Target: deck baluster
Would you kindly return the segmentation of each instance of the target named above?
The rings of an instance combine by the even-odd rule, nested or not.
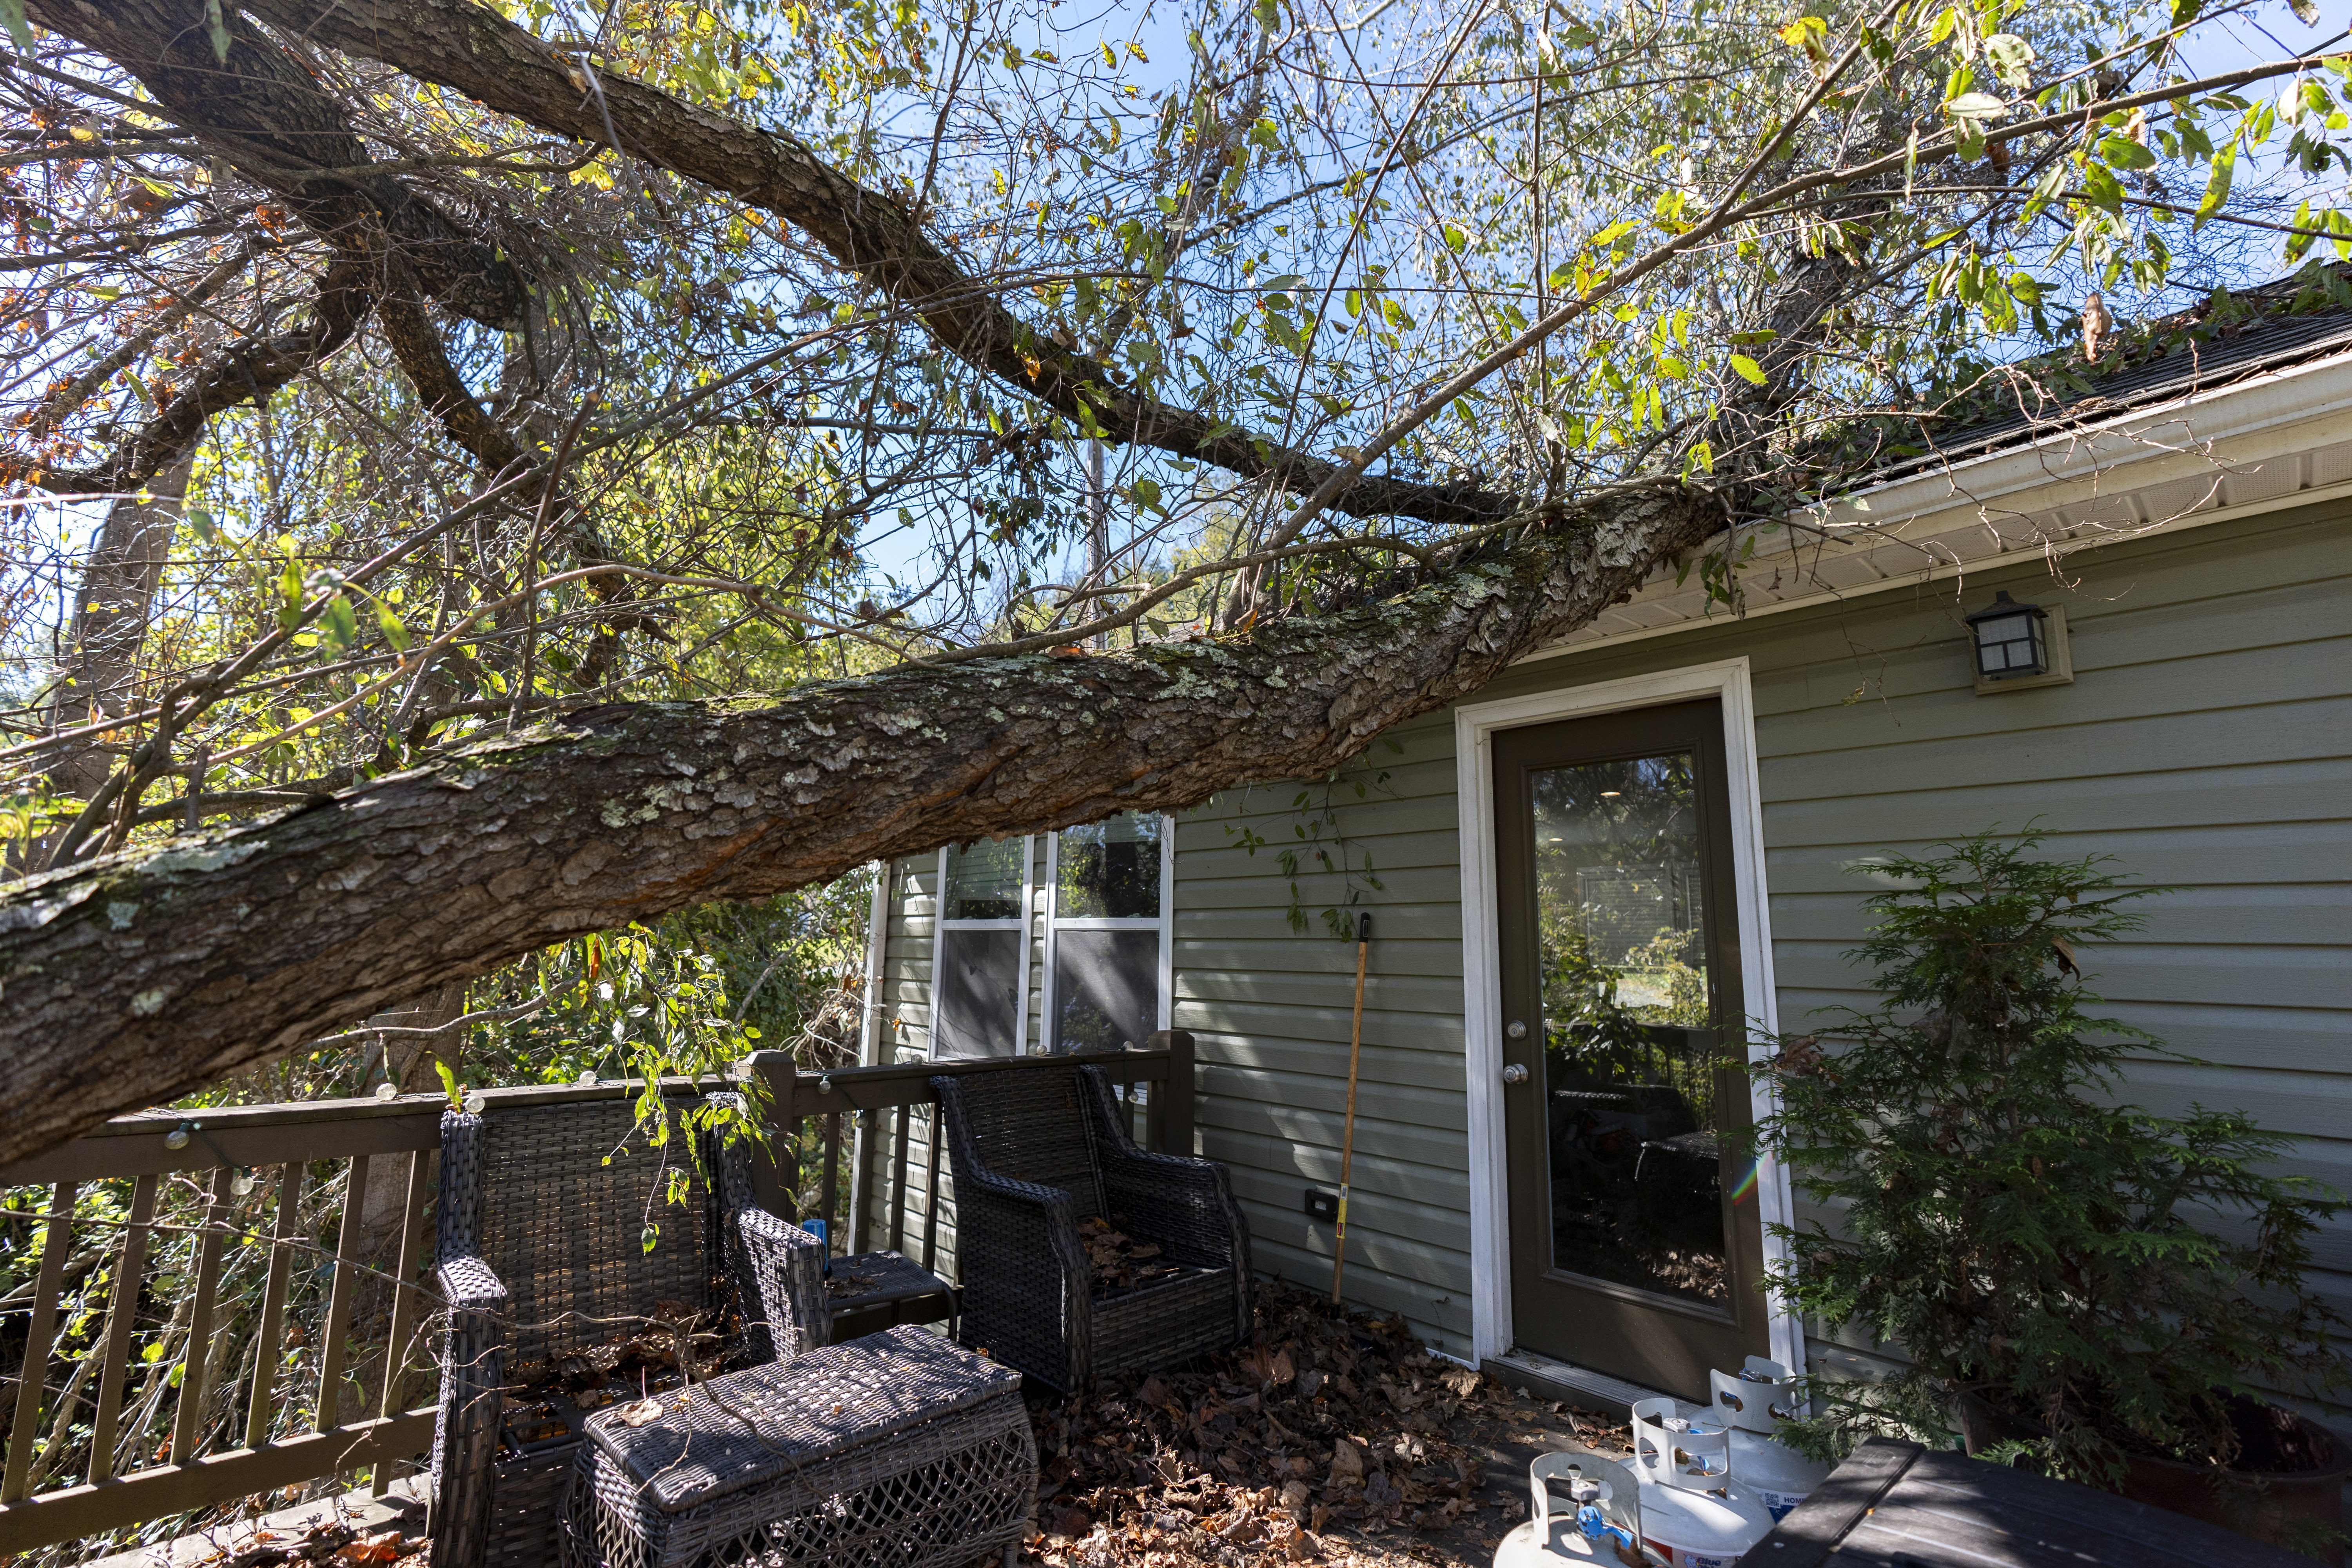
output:
[[[903,1253],[904,1244],[910,1119],[912,1107],[910,1102],[899,1105],[895,1120],[895,1145],[893,1152],[893,1173],[890,1189],[890,1231],[889,1250]]]
[[[124,1242],[111,1289],[100,1373],[100,1388],[93,1415],[88,1481],[93,1485],[113,1479],[116,1435],[159,1183],[159,1177],[151,1173],[137,1178]]]
[[[348,1166],[344,1200],[320,1353],[320,1385],[314,1429],[323,1434],[340,1425],[341,1377],[345,1339],[353,1305],[353,1280],[362,1231],[370,1155],[352,1156]]]
[[[176,1408],[170,1462],[183,1467],[197,1457],[208,1355],[232,1190],[233,1170],[226,1165],[215,1169],[205,1218],[199,1228],[197,1277],[191,1313],[189,1336]]]
[[[387,1420],[405,1410],[405,1385],[411,1359],[409,1341],[425,1292],[415,1282],[425,1244],[423,1226],[427,1183],[433,1153],[420,1149],[411,1154],[401,1223],[401,1237],[379,1416]],[[389,1463],[379,1462],[373,1468],[371,1490],[375,1497],[386,1495],[391,1480]]]
[[[257,1332],[254,1370],[250,1390],[245,1443],[246,1447],[258,1449],[269,1441],[275,1412],[276,1374],[282,1361],[282,1321],[292,1262],[291,1243],[297,1232],[304,1166],[299,1162],[287,1162],[283,1168]]]
[[[936,1238],[940,1185],[941,1124],[938,1106],[933,1102],[927,1120],[926,1161],[926,1199],[921,1264],[926,1270],[936,1271]]]
[[[13,1503],[25,1498],[35,1440],[37,1433],[47,1363],[57,1327],[57,1309],[69,1240],[77,1183],[62,1180],[56,1184],[46,1222],[44,1244],[35,1289],[5,1471],[0,1479],[0,1503]]]

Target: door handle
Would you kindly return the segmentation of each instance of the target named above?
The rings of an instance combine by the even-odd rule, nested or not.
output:
[[[1528,1068],[1521,1064],[1512,1063],[1505,1066],[1501,1073],[1502,1080],[1506,1086],[1517,1086],[1528,1081],[1529,1075]]]

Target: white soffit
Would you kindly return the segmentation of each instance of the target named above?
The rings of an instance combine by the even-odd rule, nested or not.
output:
[[[2032,445],[1987,454],[1867,489],[1799,514],[1795,522],[1749,525],[1756,550],[1738,574],[1748,616],[1948,578],[2032,556],[2045,558],[2055,574],[2074,551],[2352,493],[2352,355],[2257,375],[2230,386],[2047,436]],[[1732,612],[1707,599],[1696,567],[1679,587],[1676,563],[1658,567],[1632,599],[1519,662],[1528,662],[1723,621]]]

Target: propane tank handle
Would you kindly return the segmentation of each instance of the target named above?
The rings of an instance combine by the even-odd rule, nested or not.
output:
[[[1572,1492],[1580,1493],[1590,1487],[1591,1497],[1578,1499],[1602,1504],[1604,1515],[1613,1510],[1622,1519],[1632,1541],[1642,1541],[1639,1486],[1622,1466],[1596,1455],[1554,1452],[1540,1456],[1531,1463],[1529,1473],[1537,1542],[1547,1551],[1550,1541],[1552,1512],[1550,1485],[1559,1481],[1569,1485]]]
[[[1682,1418],[1673,1399],[1658,1398],[1635,1402],[1631,1408],[1636,1470],[1645,1483],[1696,1491],[1715,1490],[1728,1480],[1730,1472],[1730,1440],[1728,1431],[1719,1428],[1703,1429]]]
[[[1746,1431],[1769,1435],[1794,1408],[1799,1399],[1801,1380],[1791,1375],[1782,1364],[1752,1355],[1737,1375],[1711,1369],[1709,1378],[1713,1409],[1717,1419],[1728,1426]]]

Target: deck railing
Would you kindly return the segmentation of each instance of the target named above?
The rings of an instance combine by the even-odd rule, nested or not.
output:
[[[938,1150],[937,1097],[930,1079],[1066,1067],[1070,1058],[1055,1056],[919,1062],[817,1071],[798,1067],[788,1052],[762,1051],[747,1058],[743,1070],[761,1076],[769,1089],[772,1127],[793,1129],[794,1136],[771,1140],[781,1159],[754,1175],[761,1202],[780,1214],[821,1215],[838,1255],[887,1247],[953,1279],[952,1247],[942,1248],[942,1226],[952,1226],[951,1189]],[[1185,1031],[1162,1031],[1150,1037],[1146,1048],[1084,1053],[1083,1059],[1105,1071],[1134,1121],[1131,1132],[1148,1150],[1191,1154],[1193,1151],[1194,1038]],[[801,1151],[810,1151],[817,1170],[803,1171],[797,1162]]]
[[[40,1192],[40,1252],[31,1291],[0,1304],[0,1336],[22,1323],[0,1487],[0,1556],[367,1468],[388,1484],[390,1465],[430,1446],[434,1410],[407,1406],[427,1304],[418,1280],[428,1247],[424,1233],[439,1113],[438,1097],[158,1111],[122,1118],[0,1174],[0,1186]],[[352,1412],[347,1356],[354,1310],[372,1272],[362,1252],[370,1188],[390,1196],[388,1253],[373,1270],[388,1310],[369,1409]],[[333,1253],[322,1257],[321,1231],[334,1233]],[[235,1290],[226,1302],[222,1286],[234,1263]],[[299,1282],[302,1311],[288,1314]]]
[[[34,1159],[0,1170],[0,1186],[18,1191],[12,1224],[41,1235],[35,1279],[0,1301],[0,1352],[15,1375],[1,1383],[0,1557],[367,1469],[381,1494],[394,1468],[429,1448],[435,1409],[408,1405],[432,1365],[426,1336],[439,1304],[425,1288],[441,1096],[146,1112],[119,1119]],[[753,1163],[761,1201],[785,1216],[821,1213],[839,1251],[900,1250],[919,1226],[918,1260],[954,1276],[941,1247],[953,1204],[936,1148],[936,1076],[1045,1069],[1066,1059],[1034,1058],[805,1070],[782,1052],[759,1052],[740,1066],[769,1087],[772,1160]],[[1192,1152],[1192,1039],[1181,1032],[1154,1036],[1149,1049],[1088,1054],[1118,1087],[1148,1148]],[[635,1096],[638,1084],[485,1090],[492,1108]],[[354,1315],[365,1295],[383,1331],[354,1344]],[[353,1395],[361,1360],[373,1374],[363,1405]]]

